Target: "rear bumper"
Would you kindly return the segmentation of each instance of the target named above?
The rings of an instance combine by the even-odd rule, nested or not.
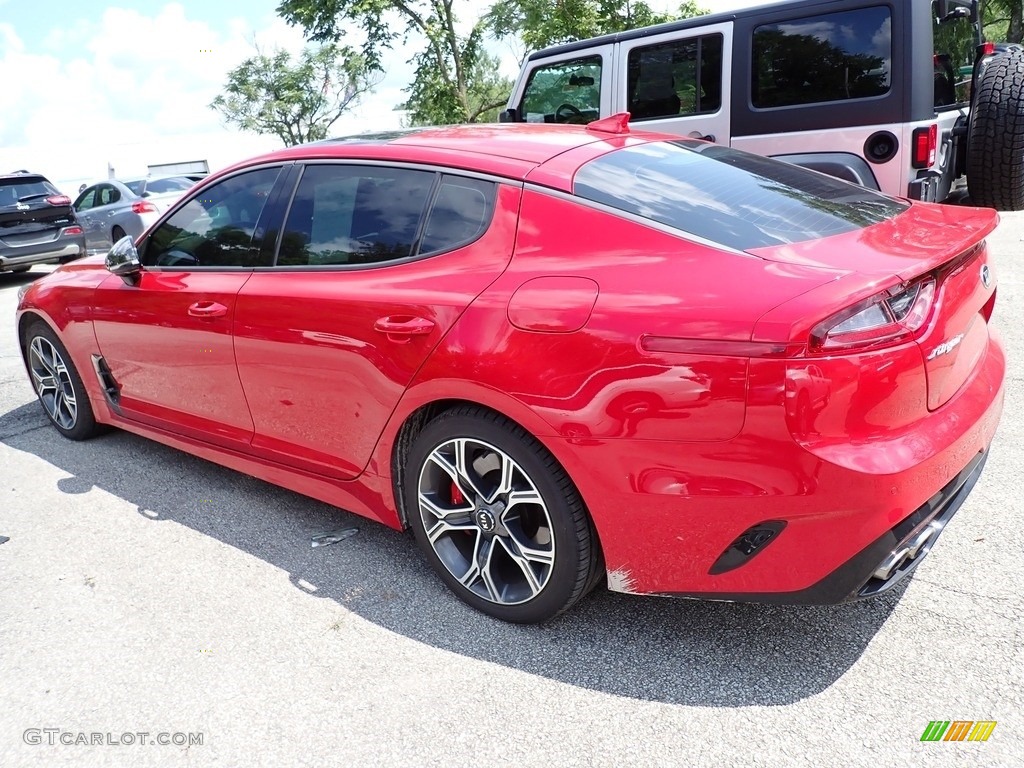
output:
[[[763,602],[781,604],[805,604],[818,605],[844,603],[877,596],[893,588],[915,570],[931,550],[945,526],[960,508],[980,477],[987,458],[987,452],[981,452],[945,486],[907,518],[827,576],[809,588],[793,592],[771,593],[663,593],[670,596],[745,602]]]
[[[67,238],[61,238],[52,242],[25,246],[0,248],[0,272],[13,268],[35,264],[56,263],[61,263],[82,257],[86,254],[85,241],[83,236]]]
[[[997,338],[992,337],[971,379],[943,406],[909,427],[843,445],[800,444],[786,425],[784,394],[777,385],[753,396],[742,433],[730,441],[702,444],[628,440],[575,443],[556,453],[577,483],[599,534],[612,589],[625,592],[778,603],[836,603],[882,593],[913,572],[979,478],[1002,411],[1005,356]],[[752,375],[751,386],[783,377],[775,371],[766,380]],[[742,557],[724,557],[733,546],[745,551]]]

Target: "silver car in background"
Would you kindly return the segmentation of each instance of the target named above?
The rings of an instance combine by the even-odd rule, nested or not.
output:
[[[105,251],[126,235],[136,239],[168,208],[196,182],[184,176],[163,177],[126,180],[108,180],[89,186],[83,190],[73,204],[78,220],[85,231],[86,245],[90,252]]]

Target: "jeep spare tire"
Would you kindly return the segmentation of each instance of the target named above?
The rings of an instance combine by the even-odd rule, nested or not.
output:
[[[971,201],[975,205],[995,208],[1004,211],[1024,210],[1024,50],[1008,50],[991,58],[978,75],[970,118],[966,166],[968,189]]]

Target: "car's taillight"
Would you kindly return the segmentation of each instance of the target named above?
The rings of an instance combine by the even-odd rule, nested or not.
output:
[[[139,201],[132,204],[132,212],[137,214],[146,213],[153,213],[158,212],[159,209],[153,204],[147,201]]]
[[[65,195],[53,195],[44,199],[49,204],[55,206],[71,206],[71,201],[69,197]]]
[[[912,136],[912,168],[928,168],[935,163],[937,150],[938,128],[937,123],[932,125],[915,129]]]
[[[79,235],[83,234],[83,229],[79,226],[72,226],[64,228],[62,233],[65,235]]]
[[[995,42],[987,41],[978,46],[978,50],[981,55],[993,55],[995,52]]]
[[[888,345],[912,338],[928,321],[935,299],[936,283],[934,278],[929,277],[909,285],[898,286],[854,305],[818,324],[811,332],[809,347],[812,352],[823,353]]]

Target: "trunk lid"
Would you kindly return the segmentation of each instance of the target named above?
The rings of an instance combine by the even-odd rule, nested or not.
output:
[[[28,175],[0,178],[0,242],[10,246],[32,245],[55,240],[63,228],[76,223],[70,204],[62,205],[51,205],[46,198],[61,194],[41,176]]]
[[[771,261],[848,270],[867,279],[845,279],[828,288],[831,304],[820,319],[825,319],[840,300],[844,307],[891,287],[930,275],[937,281],[931,317],[917,340],[926,372],[929,411],[937,409],[949,400],[971,376],[989,341],[987,325],[993,307],[996,281],[984,239],[998,224],[998,214],[993,210],[915,203],[906,211],[885,222],[852,232],[819,240],[754,250],[750,253]],[[767,315],[759,325],[764,332],[770,329]]]

